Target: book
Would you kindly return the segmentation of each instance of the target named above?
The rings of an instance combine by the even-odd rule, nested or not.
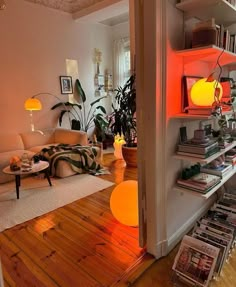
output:
[[[215,139],[207,138],[208,140],[204,142],[195,142],[197,141],[193,138],[180,143],[181,145],[186,146],[202,147],[204,148],[212,145],[219,142],[217,141],[219,140]]]
[[[191,181],[192,180],[195,182],[208,185],[212,184],[220,180],[220,177],[215,175],[208,174],[203,172],[199,172],[201,173],[195,175],[191,177]]]
[[[187,143],[182,143],[178,145],[178,151],[183,152],[188,152],[193,153],[204,154],[208,152],[214,148],[218,146],[218,142],[213,141],[213,143],[206,146],[198,146],[197,144]]]
[[[180,155],[194,157],[199,158],[203,158],[201,159],[207,158],[216,153],[220,151],[220,147],[216,146],[218,147],[216,147],[209,151],[204,154],[199,154],[191,152],[192,153],[188,152],[177,151],[177,154]]]
[[[211,245],[196,238],[185,235],[181,243],[180,247],[176,256],[174,262],[172,269],[179,274],[187,278],[193,283],[194,283],[198,286],[206,287],[213,275],[214,270],[216,265],[217,259],[219,252],[219,248]]]
[[[206,165],[200,168],[201,172],[209,173],[210,174],[217,175],[223,177],[226,173],[227,175],[227,172],[231,171],[233,168],[232,164],[223,164],[217,167],[213,167],[213,166],[209,164],[207,165]]]

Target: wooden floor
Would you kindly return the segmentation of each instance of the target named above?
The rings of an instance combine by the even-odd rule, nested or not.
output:
[[[178,246],[167,256],[156,261],[142,249],[138,245],[138,228],[127,227],[118,223],[112,215],[109,208],[109,199],[114,186],[113,186],[42,216],[19,225],[0,233],[0,255],[2,261],[5,287],[13,286],[24,287],[49,287],[53,286],[78,287],[91,287],[95,286],[124,287],[132,286],[137,287],[168,287],[173,286],[171,270]],[[100,176],[117,184],[124,180],[135,179],[138,171],[134,168],[125,168],[122,161],[115,161],[113,155],[107,153],[104,157],[104,164],[109,167],[110,175]],[[235,249],[224,267],[221,276],[211,282],[210,287],[236,287],[236,251]]]
[[[150,256],[143,257],[146,251],[138,247],[138,228],[127,227],[117,222],[110,212],[109,203],[110,195],[114,186],[106,189],[49,213],[4,231],[0,235],[0,254],[2,262],[5,286],[31,287],[48,286],[88,287],[97,286],[120,286],[127,281],[128,270],[141,270],[151,264],[154,259]],[[111,174],[99,176],[117,184],[124,180],[136,179],[137,173],[136,168],[124,168],[124,161],[114,161],[113,154],[106,154],[104,158],[104,165],[109,167]]]

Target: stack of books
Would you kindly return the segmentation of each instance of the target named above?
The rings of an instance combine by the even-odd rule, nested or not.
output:
[[[203,193],[205,194],[206,193],[209,191],[220,182],[221,178],[220,176],[200,172],[199,174],[195,175],[188,179],[183,179],[181,178],[177,180],[177,185],[181,187],[182,187]]]
[[[236,149],[234,148],[230,150],[225,153],[225,161],[230,164],[232,164],[232,166],[235,166],[236,164]]]
[[[226,164],[222,164],[216,167],[210,164],[204,165],[206,166],[201,167],[201,172],[204,172],[210,174],[216,175],[221,177],[221,178],[225,176],[225,175],[231,171],[232,171],[233,167],[232,164],[228,163],[224,163]]]
[[[184,142],[179,144],[177,154],[182,155],[184,155],[199,158],[206,158],[218,152],[219,152],[220,148],[219,148],[217,140],[213,139],[211,139],[205,142],[200,143],[196,143],[196,141],[190,140]]]

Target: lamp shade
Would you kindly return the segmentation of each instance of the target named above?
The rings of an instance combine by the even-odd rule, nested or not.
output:
[[[40,101],[38,99],[34,98],[29,98],[25,101],[24,106],[25,110],[35,111],[40,110],[42,109],[42,105]]]
[[[190,93],[192,103],[196,106],[212,106],[216,99],[215,96],[216,90],[217,88],[218,92],[217,100],[219,100],[222,98],[222,94],[223,90],[221,84],[217,81],[215,80],[211,81],[207,81],[207,78],[205,78],[198,80],[192,87]]]
[[[117,220],[121,223],[130,226],[134,226],[134,227],[138,226],[138,185],[137,181],[133,180],[129,180],[122,182],[116,186],[111,195],[110,202],[110,206],[112,213]]]

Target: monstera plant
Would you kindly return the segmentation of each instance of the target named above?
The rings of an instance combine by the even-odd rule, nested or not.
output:
[[[106,96],[101,97],[91,102],[87,111],[86,110],[86,105],[87,97],[78,78],[75,83],[75,87],[80,99],[80,103],[60,102],[54,105],[51,109],[52,110],[59,108],[63,108],[60,113],[59,118],[59,125],[61,126],[64,115],[68,113],[70,117],[71,121],[71,129],[77,130],[81,130],[87,132],[92,128],[95,128],[95,133],[100,141],[103,139],[106,129],[108,125],[108,122],[106,118],[106,109],[98,103],[104,98],[106,98]]]

